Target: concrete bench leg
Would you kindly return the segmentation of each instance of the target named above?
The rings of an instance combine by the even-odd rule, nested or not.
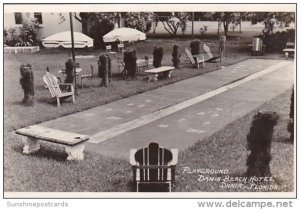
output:
[[[149,74],[148,77],[148,81],[149,83],[152,79],[155,83],[158,79],[158,74]]]
[[[289,57],[289,52],[285,52],[285,57]]]
[[[83,151],[84,151],[85,146],[82,142],[82,144],[78,144],[73,146],[66,147],[65,150],[68,155],[67,160],[78,160],[76,161],[82,160],[84,159],[84,155]]]
[[[168,76],[166,77],[171,78],[172,71],[169,71],[168,74]]]
[[[33,138],[29,137],[22,136],[22,140],[24,144],[23,151],[24,154],[30,154],[35,152],[39,150],[40,148],[40,143],[39,145],[38,140]]]

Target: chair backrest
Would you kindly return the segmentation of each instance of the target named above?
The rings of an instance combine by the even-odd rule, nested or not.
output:
[[[259,38],[253,38],[252,51],[259,52],[263,51],[262,50],[263,44],[261,39]]]
[[[168,168],[169,165],[173,158],[172,152],[169,150],[161,147],[156,143],[150,143],[149,146],[138,150],[135,154],[134,156],[138,168],[140,165],[140,169],[137,169],[137,174],[136,176],[138,181],[144,181],[149,182],[162,181],[171,180],[171,173],[170,168]]]
[[[205,44],[203,44],[203,48],[205,52],[208,56],[209,59],[214,57],[210,50],[210,48]]]
[[[193,57],[192,56],[191,52],[186,48],[185,47],[185,52],[187,56],[192,64],[195,64],[195,61]]]
[[[60,90],[58,82],[56,76],[53,75],[48,72],[45,73],[47,74],[43,76],[43,80],[47,86],[49,90],[52,97],[55,97],[60,95],[61,94],[61,90]]]
[[[124,49],[124,44],[121,43],[121,44],[116,45],[118,46],[118,50],[121,51]]]
[[[112,47],[110,46],[112,45],[107,45],[106,47],[106,51],[109,52],[111,52]]]
[[[287,42],[286,44],[286,48],[294,49],[295,47],[295,46],[294,42]]]

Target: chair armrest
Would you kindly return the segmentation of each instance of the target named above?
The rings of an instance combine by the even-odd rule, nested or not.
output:
[[[47,85],[46,88],[58,88],[59,86],[60,85],[50,86]]]
[[[59,85],[69,86],[73,86],[73,83],[60,83]]]
[[[200,54],[194,55],[191,56],[194,58],[201,58],[206,54],[201,53]]]
[[[178,161],[178,149],[171,149],[171,150],[173,157],[172,162],[171,160],[170,165],[177,165]]]
[[[137,149],[130,149],[129,163],[133,166],[136,165],[136,161],[134,156],[137,151]]]
[[[212,51],[210,52],[214,55],[220,55],[222,53],[218,50],[214,51]]]

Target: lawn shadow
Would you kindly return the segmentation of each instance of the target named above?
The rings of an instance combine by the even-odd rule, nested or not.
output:
[[[140,184],[139,186],[139,190],[138,192],[169,192],[169,188],[168,184],[164,183],[166,184],[160,183],[162,184],[152,183],[148,183],[146,184]],[[131,179],[127,184],[127,185],[130,189],[131,192],[137,192],[137,185],[135,181],[134,183]],[[173,187],[172,188],[173,190]]]
[[[36,157],[41,159],[42,158],[43,158],[54,161],[59,162],[66,162],[67,156],[68,155],[60,150],[48,147],[47,148],[41,144],[41,149],[36,152],[29,155],[28,156]],[[12,146],[12,150],[25,156],[27,155],[25,154],[23,154],[23,145],[19,145],[21,144]]]

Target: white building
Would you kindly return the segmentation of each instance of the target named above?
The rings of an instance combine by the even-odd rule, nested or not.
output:
[[[29,18],[37,18],[40,24],[40,27],[38,31],[38,39],[42,39],[53,34],[70,30],[70,24],[69,13],[39,13],[41,12],[33,13],[23,13],[18,12],[14,13],[4,13],[4,27],[5,29],[12,28],[18,28],[22,26],[23,21],[24,21]],[[74,31],[78,32],[82,32],[82,26],[81,22],[80,22],[74,18],[73,19],[73,25]]]

